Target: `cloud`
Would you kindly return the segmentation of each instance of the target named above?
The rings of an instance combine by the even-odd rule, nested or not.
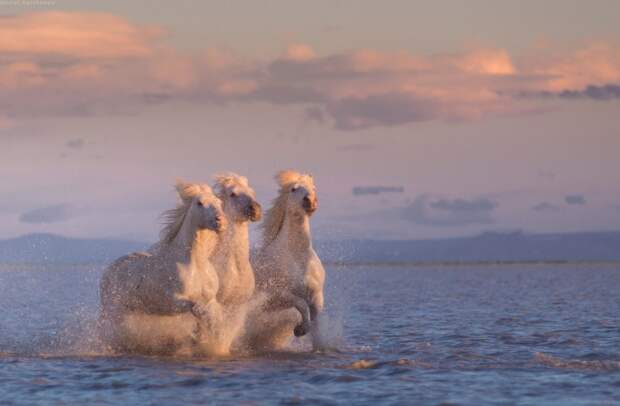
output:
[[[566,99],[570,100],[587,99],[602,101],[607,101],[615,99],[620,99],[620,84],[607,84],[602,86],[590,85],[587,86],[583,89],[569,89],[556,92],[544,91],[533,93],[524,93],[519,96],[521,97],[530,98],[532,97]]]
[[[576,194],[574,195],[569,195],[565,196],[565,202],[570,205],[585,205],[587,202],[584,195]]]
[[[535,75],[539,75],[543,80],[541,87],[550,92],[556,93],[573,90],[585,89],[589,86],[601,86],[612,83],[620,83],[620,48],[616,45],[599,41],[586,44],[576,49],[566,52],[560,52],[550,47],[538,49],[538,54],[523,62],[528,64],[528,71]]]
[[[250,59],[221,48],[212,48],[190,51],[175,49],[166,41],[167,33],[161,27],[139,24],[109,13],[46,11],[4,16],[0,25],[0,85],[4,91],[0,103],[0,117],[7,117],[14,121],[35,116],[86,116],[102,114],[131,114],[146,106],[176,100],[204,103],[232,104],[261,102],[277,105],[297,105],[308,120],[344,131],[355,131],[381,127],[391,127],[432,120],[449,121],[477,120],[485,117],[537,113],[551,109],[548,100],[573,99],[609,100],[618,98],[620,93],[620,49],[608,43],[589,43],[572,50],[541,48],[513,55],[503,48],[473,48],[448,54],[425,55],[404,51],[385,51],[363,48],[321,55],[308,44],[296,43],[289,46],[279,57]],[[539,104],[546,98],[544,108]]]
[[[537,204],[530,209],[537,212],[557,212],[561,209],[558,206],[547,202],[542,202],[538,204]]]
[[[72,58],[132,58],[150,55],[153,51],[152,41],[162,36],[163,32],[160,28],[132,24],[123,18],[112,14],[105,13],[48,11],[9,16],[2,16],[0,27],[0,53],[16,55],[61,56]]]
[[[546,170],[539,170],[537,173],[538,176],[542,178],[553,179],[557,178],[556,177],[556,175],[554,172]]]
[[[437,110],[433,100],[424,99],[402,94],[384,94],[380,95],[374,95],[362,98],[351,97],[331,102],[327,105],[327,110],[335,121],[335,128],[342,130],[357,130],[380,126],[395,126],[418,121],[427,121],[434,118]]]
[[[350,152],[348,151],[368,151],[376,149],[376,146],[370,144],[360,143],[354,143],[352,144],[348,144],[336,147],[337,150]]]
[[[305,116],[307,120],[316,122],[322,124],[326,121],[325,120],[324,114],[321,108],[314,106],[310,106],[312,107],[307,107],[305,110]]]
[[[290,44],[284,56],[284,59],[292,61],[299,61],[301,62],[311,60],[316,58],[316,54],[313,49],[309,46],[305,44]]]
[[[83,148],[85,144],[84,140],[80,138],[76,138],[78,139],[72,139],[67,141],[65,144],[68,148],[74,149],[78,150]]]
[[[354,196],[371,195],[377,195],[385,193],[404,193],[404,186],[357,186],[352,189],[352,193]]]
[[[430,203],[430,207],[434,209],[443,210],[449,212],[486,212],[491,211],[498,205],[486,198],[481,198],[473,200],[458,199],[450,200],[442,199]]]
[[[436,226],[459,226],[477,224],[490,224],[494,223],[493,213],[498,206],[498,204],[490,199],[482,197],[470,200],[461,198],[451,199],[432,199],[427,196],[423,195],[418,197],[409,205],[399,210],[400,217],[416,224]]]
[[[20,215],[19,221],[23,223],[39,224],[43,224],[67,221],[76,216],[76,211],[74,207],[68,204],[59,204],[36,209],[25,212]]]
[[[595,100],[604,101],[620,98],[620,85],[616,84],[607,84],[602,86],[588,85],[584,90],[566,90],[556,93],[557,97],[570,99],[583,98],[587,98]]]
[[[507,51],[500,49],[481,49],[469,53],[458,62],[458,66],[462,69],[469,72],[477,74],[504,75],[511,75],[516,73],[516,69]]]
[[[245,79],[242,71],[252,64],[240,69],[234,56],[224,51],[208,49],[193,53],[180,52],[165,45],[166,34],[162,28],[133,23],[121,17],[106,13],[58,12],[53,11],[1,17],[0,32],[0,85],[3,89],[3,96],[0,100],[0,115],[16,120],[38,116],[88,116],[102,114],[128,114],[145,105],[176,99],[223,100],[239,93],[247,93],[255,89],[252,80]]]

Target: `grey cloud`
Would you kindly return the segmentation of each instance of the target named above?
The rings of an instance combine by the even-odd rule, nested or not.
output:
[[[352,194],[356,196],[367,195],[376,195],[384,193],[404,193],[404,186],[357,186],[352,189]]]
[[[160,92],[145,92],[138,96],[146,103],[149,104],[159,104],[164,103],[174,98],[172,94]]]
[[[58,204],[28,211],[21,214],[19,220],[24,223],[39,224],[62,222],[67,221],[76,216],[76,210],[70,204]]]
[[[294,61],[281,59],[271,63],[266,71],[260,76],[258,89],[249,95],[240,96],[245,99],[254,99],[279,104],[313,103],[316,105],[305,110],[306,118],[322,123],[326,121],[325,116],[331,118],[336,129],[347,131],[352,131],[382,126],[396,126],[414,122],[425,121],[440,118],[442,109],[440,101],[429,98],[423,98],[410,93],[401,93],[397,91],[388,91],[382,94],[341,98],[332,94],[331,87],[348,83],[353,86],[362,87],[374,83],[393,79],[395,73],[379,69],[373,70],[361,70],[356,68],[355,58],[348,54],[338,54],[306,61]]]
[[[544,91],[536,92],[522,92],[517,95],[517,97],[524,98],[556,98],[572,100],[583,99],[588,99],[602,101],[606,101],[620,98],[620,84],[607,84],[601,86],[593,85],[589,85],[582,89],[567,89],[557,92]]]
[[[367,151],[372,150],[376,148],[374,145],[368,144],[356,143],[358,144],[349,144],[337,147],[335,148],[342,151]]]
[[[85,143],[83,139],[79,138],[75,139],[72,139],[67,141],[65,144],[68,148],[75,149],[81,149],[84,147]]]
[[[305,117],[310,121],[314,121],[322,124],[326,121],[325,120],[324,114],[321,108],[314,106],[312,106],[305,109]]]
[[[409,95],[397,94],[372,95],[365,98],[348,98],[332,101],[327,104],[327,111],[334,120],[336,129],[351,131],[378,126],[394,126],[414,122],[432,120],[436,115],[437,108],[436,103],[430,100],[420,99]]]
[[[430,207],[440,210],[444,210],[450,212],[481,212],[492,211],[496,206],[496,204],[488,199],[480,198],[475,200],[455,199],[451,200],[443,199],[430,203]]]
[[[459,226],[477,224],[490,224],[494,223],[493,213],[498,206],[497,203],[487,198],[479,198],[470,200],[464,199],[442,199],[432,200],[426,196],[419,196],[409,205],[399,210],[400,217],[404,219],[420,225],[443,226]]]
[[[587,202],[584,195],[576,194],[572,195],[569,195],[565,196],[565,202],[570,205],[585,205]]]
[[[362,72],[354,69],[354,63],[349,55],[342,54],[339,54],[306,61],[277,60],[271,63],[268,68],[268,80],[279,83],[287,83],[296,84],[302,79],[316,83],[316,81],[339,80],[350,80],[363,77],[374,77],[381,76],[382,72]]]
[[[287,104],[323,102],[325,100],[325,96],[319,91],[309,86],[278,84],[273,83],[261,86],[247,97],[249,99],[254,99],[262,101],[266,101],[275,104]]]
[[[542,202],[532,207],[531,210],[539,212],[557,212],[561,209],[558,206],[547,202]]]
[[[537,173],[539,177],[551,179],[553,179],[557,176],[556,175],[554,172],[545,170],[539,170]]]
[[[598,86],[590,85],[582,90],[565,90],[557,94],[560,98],[572,99],[577,98],[586,98],[603,101],[620,98],[620,85],[614,84],[606,84],[608,85]]]

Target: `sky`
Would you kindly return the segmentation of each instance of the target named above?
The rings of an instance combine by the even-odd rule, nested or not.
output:
[[[36,232],[47,232],[76,237],[112,237],[155,242],[161,224],[160,213],[176,204],[173,184],[177,178],[211,183],[215,173],[231,170],[247,176],[263,206],[268,207],[277,190],[273,177],[277,170],[291,168],[314,174],[321,206],[312,220],[316,239],[366,238],[387,239],[442,238],[518,230],[534,233],[620,230],[620,51],[620,3],[616,1],[368,1],[262,2],[120,1],[18,1],[0,3],[0,239]]]

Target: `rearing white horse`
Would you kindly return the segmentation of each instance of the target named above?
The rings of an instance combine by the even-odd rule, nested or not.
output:
[[[311,332],[315,347],[318,339],[318,326],[317,317],[324,307],[323,289],[325,278],[325,272],[321,262],[312,246],[310,230],[310,217],[319,206],[312,176],[288,170],[279,172],[276,176],[280,191],[272,206],[266,213],[263,228],[263,241],[254,262],[254,266],[258,290],[268,296],[262,310],[266,312],[256,318],[262,320],[251,327],[253,344],[260,349],[277,349],[287,344],[292,335],[301,336]],[[289,308],[295,308],[298,313],[297,317],[291,317],[291,312],[285,313]]]
[[[149,326],[168,340],[175,341],[158,330],[159,326],[169,324],[174,332],[175,323],[187,331],[180,336],[197,345],[209,341],[206,351],[219,355],[228,353],[228,348],[218,347],[218,330],[222,322],[222,309],[216,298],[219,287],[218,276],[209,259],[216,246],[217,234],[225,229],[226,221],[221,204],[208,185],[178,182],[176,188],[182,201],[178,207],[166,212],[167,224],[162,231],[158,248],[150,253],[135,253],[118,259],[105,270],[100,285],[100,293],[102,308],[102,319],[111,330],[112,346],[131,349],[140,349],[140,327],[132,331],[128,324],[136,323],[140,326]],[[176,345],[180,343],[151,343],[145,345],[151,351],[159,345]]]

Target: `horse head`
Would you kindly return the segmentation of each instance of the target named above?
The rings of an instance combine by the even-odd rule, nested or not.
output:
[[[281,189],[280,190],[281,195],[286,195],[286,211],[290,214],[302,214],[310,216],[315,212],[318,207],[318,200],[313,178],[311,174],[305,174],[290,170],[280,171],[275,177]]]
[[[221,201],[207,184],[191,183],[180,181],[176,183],[176,189],[183,203],[182,207],[185,207],[185,218],[197,229],[208,229],[219,233],[225,229],[226,225],[226,219],[224,215]]]
[[[260,220],[262,215],[262,210],[261,206],[256,200],[256,196],[254,191],[249,185],[247,178],[233,173],[225,173],[216,176],[215,190],[223,203],[223,208],[226,215],[230,220],[237,222],[253,221],[254,222]]]

